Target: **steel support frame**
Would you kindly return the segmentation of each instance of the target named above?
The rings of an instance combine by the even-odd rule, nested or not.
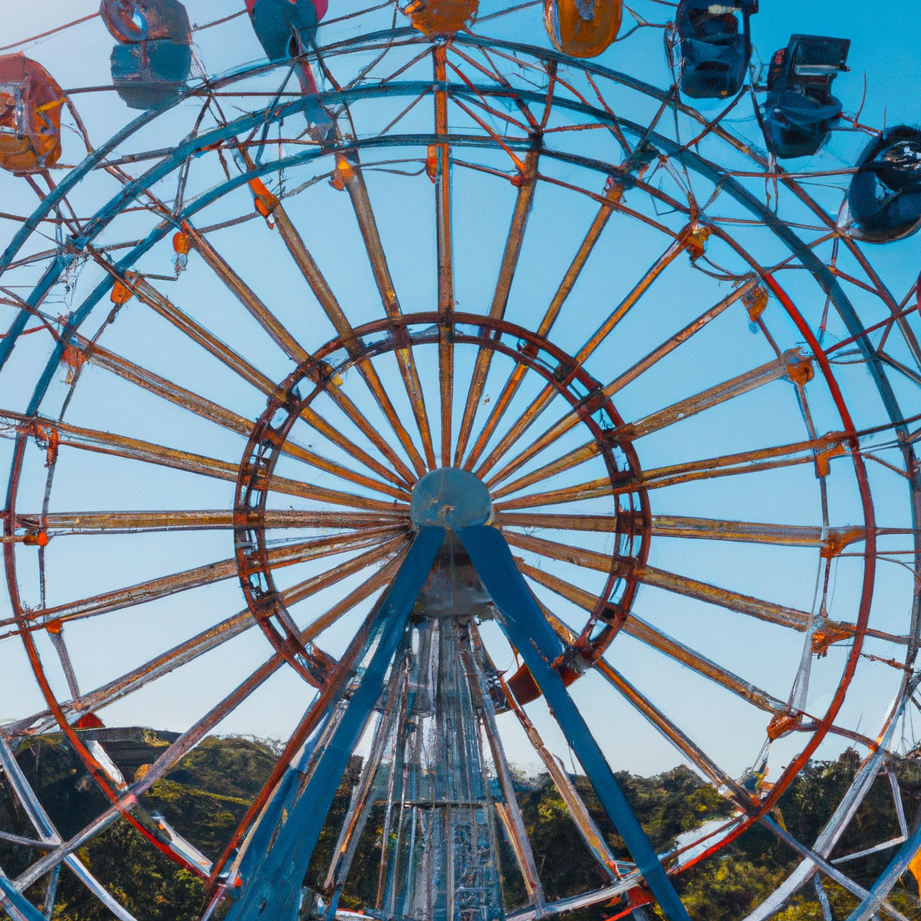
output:
[[[569,694],[559,672],[552,666],[565,652],[563,644],[545,617],[519,571],[509,548],[498,530],[482,525],[456,530],[479,576],[500,614],[500,624],[508,639],[524,659],[553,712],[556,719],[589,778],[603,806],[615,825],[665,916],[671,921],[690,921],[686,910],[660,862],[654,848],[637,820],[599,746]]]
[[[292,764],[290,782],[283,784],[274,802],[269,804],[263,819],[275,818],[271,845],[264,855],[253,864],[249,879],[242,880],[242,892],[226,916],[228,921],[297,921],[300,905],[301,885],[345,769],[381,693],[390,664],[402,638],[409,614],[430,573],[445,537],[444,528],[426,527],[419,531],[405,560],[380,605],[358,661],[365,660],[366,664],[360,675],[360,684],[353,690],[346,681],[336,702],[342,701],[347,689],[352,691],[340,719],[316,752],[305,783],[301,786],[294,772],[299,769]],[[297,786],[302,787],[291,803]]]

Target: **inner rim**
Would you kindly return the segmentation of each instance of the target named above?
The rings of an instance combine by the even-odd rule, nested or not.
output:
[[[615,441],[608,437],[609,430],[625,424],[598,382],[587,373],[576,360],[538,334],[503,320],[492,320],[477,314],[455,313],[449,321],[436,312],[427,312],[379,319],[353,330],[361,349],[349,352],[341,338],[333,339],[295,370],[274,392],[263,415],[255,423],[239,470],[234,514],[236,555],[241,586],[250,611],[273,646],[310,684],[321,686],[335,661],[312,643],[304,643],[275,583],[262,521],[271,489],[269,483],[281,450],[296,420],[321,392],[352,366],[410,343],[413,347],[438,345],[440,330],[448,331],[456,344],[473,346],[505,355],[539,375],[569,403],[598,446],[608,472],[610,495],[616,513],[624,497],[630,509],[614,516],[619,549],[612,553],[605,584],[574,645],[583,660],[600,656],[616,634],[636,595],[637,582],[623,565],[625,559],[644,564],[648,555],[651,512],[638,458],[630,440]],[[385,511],[410,526],[410,508],[397,501]],[[541,693],[528,685],[514,691],[522,703]],[[513,523],[517,513],[502,511],[496,524]],[[636,485],[625,493],[619,487],[629,480]],[[430,521],[429,525],[447,526],[444,522]],[[487,498],[486,487],[474,476]],[[530,681],[526,667],[520,671]]]

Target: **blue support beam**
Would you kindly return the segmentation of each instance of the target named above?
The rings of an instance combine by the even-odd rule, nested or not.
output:
[[[688,914],[617,782],[615,776],[553,664],[565,652],[562,642],[545,617],[515,564],[511,551],[498,530],[488,525],[456,529],[478,575],[500,613],[500,623],[506,635],[522,656],[588,776],[602,804],[623,839],[659,906],[669,921],[690,921]]]
[[[284,793],[279,801],[271,805],[263,818],[276,817],[267,851],[251,865],[240,894],[226,916],[226,921],[298,921],[302,883],[334,797],[351,756],[380,696],[389,667],[403,637],[409,614],[430,573],[445,537],[444,528],[424,527],[418,533],[405,560],[381,603],[358,660],[364,666],[358,686],[352,693],[341,716],[323,746],[314,753],[305,785],[293,774],[283,785]],[[342,699],[341,693],[329,708],[330,714]]]
[[[0,871],[0,907],[14,921],[46,921],[44,915],[30,903],[26,899]]]

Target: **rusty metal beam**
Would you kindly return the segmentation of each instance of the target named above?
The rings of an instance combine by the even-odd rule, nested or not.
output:
[[[388,316],[395,319],[403,315],[388,264],[368,191],[357,155],[344,155],[340,165],[345,165],[345,188],[349,196],[357,219],[368,257],[384,308]],[[432,439],[424,401],[424,396],[410,343],[395,348],[396,359],[416,418],[423,436],[423,444],[431,467],[436,465],[431,445]],[[413,446],[409,456],[418,477],[426,472],[426,464]]]
[[[141,276],[117,276],[122,283],[144,303],[233,371],[267,396],[273,396],[278,385],[253,367],[249,362],[187,315]],[[383,478],[400,485],[413,481],[411,475],[402,478],[365,452],[309,408],[303,412],[303,418],[318,432]]]
[[[246,437],[250,435],[253,425],[251,420],[217,404],[79,336],[79,342],[88,361],[170,402]],[[282,447],[282,452],[309,465],[361,486],[404,500],[409,496],[405,486],[398,488],[359,473],[332,461],[288,439]]]
[[[621,630],[733,693],[765,712],[773,713],[784,709],[785,704],[780,700],[660,631],[631,612],[622,625]],[[519,561],[519,568],[528,578],[590,613],[594,613],[598,605],[598,597],[562,579],[530,565],[523,561]]]
[[[193,661],[256,625],[255,619],[247,608],[99,688],[83,695],[81,699],[61,704],[65,715],[97,711],[125,697],[174,670]],[[349,597],[354,597],[357,603],[382,584],[393,575],[402,557],[402,550],[408,542],[404,536],[388,542],[280,594],[284,603],[292,605],[370,567],[383,564],[369,579],[338,603],[337,608],[340,612]],[[0,734],[15,734],[27,731],[43,731],[54,725],[54,719],[47,710],[0,728]],[[324,613],[302,631],[301,640],[305,643],[312,642],[329,623],[329,615]]]
[[[453,333],[453,318],[455,307],[452,211],[451,192],[451,148],[447,142],[439,142],[436,146],[437,165],[435,178],[436,192],[436,231],[439,327],[439,368],[441,431],[441,467],[450,467],[452,460],[454,382],[455,364]],[[434,94],[435,112],[435,134],[437,138],[446,138],[448,134],[448,95],[444,87],[447,82],[446,69],[447,45],[435,44],[433,51],[435,90]]]
[[[136,439],[72,425],[6,412],[0,412],[0,423],[30,431],[37,425],[48,431],[57,431],[60,447],[70,447],[182,470],[199,475],[237,482],[239,469],[237,464],[187,452]],[[282,477],[272,476],[264,484],[267,490],[332,504],[367,510],[389,513],[405,511],[408,506],[378,500],[316,486]]]
[[[574,363],[575,368],[581,367],[616,326],[638,302],[662,273],[687,246],[692,235],[686,229],[663,253],[575,356]],[[476,470],[477,475],[484,477],[537,420],[558,393],[555,387],[547,385],[531,404],[526,412],[517,420]]]
[[[492,319],[504,318],[514,278],[517,270],[526,229],[536,189],[536,174],[541,150],[536,149],[529,152],[525,161],[525,171],[520,177],[517,196],[496,287],[488,315]],[[454,466],[458,467],[462,465],[493,357],[493,350],[482,347],[478,351],[455,451]]]
[[[63,622],[91,617],[147,603],[237,576],[240,571],[235,557],[76,601],[32,611],[26,619],[40,629],[53,622]],[[323,558],[351,550],[364,549],[402,533],[403,529],[390,528],[364,529],[354,534],[340,534],[272,548],[267,552],[271,567],[283,567]],[[18,624],[19,619],[0,619],[0,627]]]
[[[491,482],[500,483],[535,456],[579,424],[582,412],[586,412],[590,403],[594,405],[596,401],[609,399],[627,384],[635,380],[703,328],[714,319],[757,286],[758,279],[754,278],[743,284],[728,296],[702,314],[690,324],[668,339],[642,359],[601,389],[600,394],[593,394],[571,409],[515,458],[503,467],[491,478]]]
[[[233,529],[234,525],[234,512],[222,510],[176,510],[166,511],[57,512],[46,515],[37,514],[20,514],[16,516],[15,528],[35,530],[42,528],[51,533],[59,531],[69,534],[83,535],[181,530]],[[269,510],[262,514],[253,514],[252,522],[268,530],[317,528],[324,529],[358,529],[390,526],[409,525],[409,519],[405,516],[355,512],[289,510]]]

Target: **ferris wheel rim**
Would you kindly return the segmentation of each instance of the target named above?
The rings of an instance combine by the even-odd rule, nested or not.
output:
[[[853,311],[855,326],[851,328],[852,333],[856,338],[867,359],[871,369],[871,373],[882,375],[879,379],[875,381],[877,387],[882,393],[883,385],[881,381],[888,383],[888,379],[882,369],[878,368],[876,362],[868,360],[875,354],[872,350],[872,347],[864,334],[866,331],[863,325],[857,317],[856,311],[854,311],[847,296],[836,279],[828,271],[827,267],[823,265],[822,270],[830,289],[836,289],[841,292],[841,296],[848,307]],[[278,161],[266,166],[262,172],[256,171],[251,171],[240,176],[235,182],[234,189],[242,186],[247,182],[250,177],[259,176],[278,168]],[[420,135],[413,138],[396,138],[394,142],[394,147],[402,143],[407,145],[418,146],[430,141],[434,142],[436,136],[432,135]],[[357,140],[349,145],[345,145],[336,149],[347,151],[359,151],[367,149],[376,149],[373,141]],[[883,394],[884,401],[886,401],[886,408],[894,424],[901,421],[903,414],[898,409],[898,404],[887,400],[886,394]],[[328,94],[321,96],[325,100],[331,100],[335,97],[340,97],[347,100],[351,98],[348,91],[345,91],[340,94]],[[491,44],[490,40],[484,39],[474,41],[466,36],[458,36],[459,40],[468,42],[470,44]],[[133,124],[138,125],[147,124],[157,113],[152,114],[148,113],[148,115],[142,116]],[[426,40],[420,39],[414,34],[412,29],[397,30],[403,34],[411,35],[416,40],[415,43],[422,44]],[[845,234],[843,237],[847,246],[852,246],[858,250],[857,242],[852,240]],[[545,59],[553,55],[553,51],[548,53],[545,49],[532,49],[537,52],[540,52],[540,56]],[[57,367],[57,363],[52,356],[47,367],[53,374],[53,369]],[[35,404],[34,414],[38,414],[38,407],[41,402],[41,398],[36,401],[37,391],[33,398],[33,404]],[[474,138],[478,143],[472,146],[488,146],[485,138]],[[596,172],[611,175],[610,164],[608,164],[609,169],[596,168]],[[566,58],[565,55],[558,55],[562,63],[571,63],[570,59]],[[273,69],[278,65],[262,65],[262,69],[266,71]],[[808,249],[797,236],[790,231],[791,235],[796,238],[805,251]],[[903,684],[906,688],[911,678],[907,674],[903,680]],[[35,221],[37,226],[40,219],[34,214],[30,221]],[[581,69],[587,70],[591,68],[580,63],[577,66]],[[53,208],[53,204],[47,204],[46,214],[50,212]],[[701,162],[717,169],[716,164],[709,164],[708,161],[702,160]],[[642,125],[635,125],[638,134],[640,130],[645,131]],[[836,306],[839,310],[843,310],[841,304],[835,299]],[[912,630],[912,638],[917,641],[916,630]],[[766,277],[763,273],[762,278],[768,282],[771,276],[768,274]],[[817,277],[815,273],[810,272],[822,285],[822,281]],[[727,186],[735,181],[730,177],[727,183]],[[828,372],[834,380],[834,375],[829,367]],[[308,162],[305,158],[304,160],[297,160],[297,163]],[[182,98],[188,98],[195,93],[190,93]],[[625,121],[619,119],[619,124],[624,125]],[[690,113],[695,111],[689,107],[686,107]],[[138,258],[144,254],[139,252],[135,258]],[[203,208],[207,207],[207,203],[200,205]],[[851,429],[851,434],[855,432],[852,424]],[[286,111],[293,113],[295,109],[290,109]],[[102,297],[106,292],[102,291],[99,296]],[[680,105],[680,100],[677,100],[676,94],[676,103]],[[739,191],[744,192],[741,186],[739,186]],[[10,515],[8,521],[12,521],[12,515]],[[726,234],[727,237],[731,238],[731,234]],[[232,131],[231,125],[227,130]],[[223,194],[230,190],[228,187]],[[379,36],[387,33],[378,33]],[[602,69],[594,68],[601,72]],[[248,74],[255,71],[247,71]],[[291,165],[295,165],[293,159]],[[169,233],[169,229],[163,234]],[[822,352],[821,348],[819,348],[818,352]],[[780,220],[779,225],[784,223]],[[406,315],[409,318],[413,315]],[[548,154],[552,157],[552,152]],[[408,94],[409,89],[405,90]],[[23,314],[27,313],[24,309]],[[506,43],[513,45],[515,43]],[[530,46],[521,46],[525,48]],[[42,209],[46,206],[43,204]],[[93,308],[91,304],[90,310]],[[25,317],[26,321],[29,317]],[[892,399],[894,402],[894,395]],[[814,258],[818,261],[817,257]],[[890,388],[890,394],[892,393]]]

